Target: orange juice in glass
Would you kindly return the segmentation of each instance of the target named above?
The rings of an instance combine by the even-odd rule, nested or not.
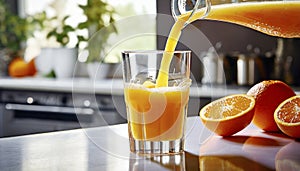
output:
[[[179,153],[183,151],[184,143],[184,134],[185,122],[187,115],[187,109],[189,97],[189,88],[191,84],[190,75],[190,63],[191,51],[177,51],[173,52],[157,51],[131,51],[122,53],[123,59],[124,93],[127,110],[128,127],[130,143],[130,151],[142,154],[158,155],[174,153]],[[160,87],[156,87],[158,74],[163,57],[167,52],[171,57],[171,59],[167,74],[168,86]]]

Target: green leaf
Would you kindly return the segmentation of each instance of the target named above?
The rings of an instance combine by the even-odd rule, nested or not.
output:
[[[52,69],[49,73],[44,75],[44,77],[51,78],[56,78],[56,75],[54,70]]]
[[[65,16],[62,21],[63,21],[63,22],[69,18],[69,16]]]
[[[57,36],[56,30],[53,30],[48,33],[46,38],[48,39],[53,36]]]
[[[77,25],[79,26],[76,26],[80,29],[87,29],[88,28],[90,24],[88,22],[84,22]]]
[[[71,32],[76,30],[71,26],[69,25],[64,25],[66,26],[63,26],[63,33],[66,33]]]

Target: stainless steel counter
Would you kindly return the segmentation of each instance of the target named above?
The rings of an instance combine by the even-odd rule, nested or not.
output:
[[[128,138],[127,133],[127,124],[100,127],[96,128],[82,129],[40,134],[0,139],[0,170],[4,171],[11,170],[118,170],[212,170],[276,170],[299,170],[300,166],[300,142],[278,133],[264,133],[252,125],[233,136],[225,138],[214,135],[203,127],[198,117],[190,117],[187,123],[185,153],[181,155],[154,157],[149,158],[138,156],[129,152]]]

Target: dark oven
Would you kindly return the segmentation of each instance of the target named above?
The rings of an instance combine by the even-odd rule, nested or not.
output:
[[[113,124],[124,123],[126,122],[126,118],[115,109],[115,105],[112,96],[108,95],[101,95],[78,93],[77,94],[71,93],[53,92],[31,91],[5,90],[0,90],[0,137],[5,137],[30,134],[72,129],[81,128],[93,127]],[[119,97],[113,98],[121,101],[123,101],[123,97]]]

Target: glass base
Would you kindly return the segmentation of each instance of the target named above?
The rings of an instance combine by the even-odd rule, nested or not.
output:
[[[174,140],[170,141],[147,141],[137,140],[131,139],[130,142],[130,151],[141,155],[154,155],[152,156],[159,155],[163,155],[178,154],[184,152],[184,143],[183,139]]]

